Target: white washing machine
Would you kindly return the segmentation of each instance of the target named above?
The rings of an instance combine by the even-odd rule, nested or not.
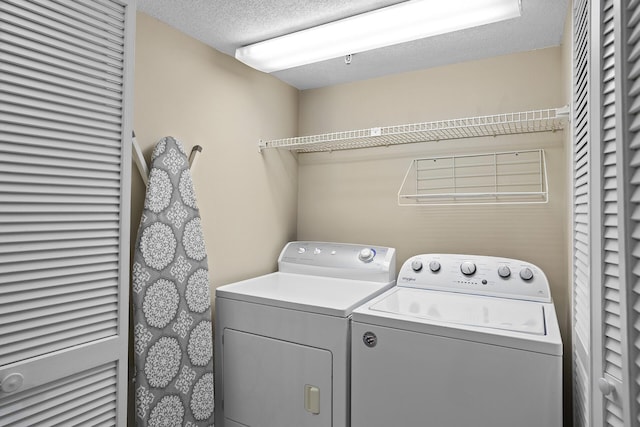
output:
[[[354,310],[352,317],[352,368],[351,399],[352,427],[462,427],[562,427],[562,342],[546,276],[539,268],[529,263],[511,259],[481,256],[434,254],[416,256],[406,261],[399,273],[397,286]]]
[[[395,282],[395,252],[393,248],[334,243],[306,242],[291,242],[285,246],[278,260],[279,271],[274,273],[221,287],[216,290],[215,381],[216,427],[348,427],[349,420],[350,316],[353,309],[392,287]]]

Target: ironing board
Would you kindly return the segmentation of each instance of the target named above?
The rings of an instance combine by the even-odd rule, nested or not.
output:
[[[181,142],[171,137],[165,137],[158,142],[153,152],[151,170],[135,250],[132,277],[133,322],[134,330],[136,426],[213,426],[214,400],[212,329],[207,255],[187,155]]]

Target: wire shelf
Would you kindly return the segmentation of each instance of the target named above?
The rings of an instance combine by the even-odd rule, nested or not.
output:
[[[546,165],[544,151],[540,149],[506,152],[414,159],[406,173],[398,194],[398,204],[402,206],[492,204],[524,204],[548,202],[548,191]]]
[[[409,143],[516,134],[539,132],[553,132],[564,129],[568,116],[568,107],[501,114],[421,123],[372,128],[274,140],[260,141],[259,146],[260,150],[271,148],[281,148],[298,152],[315,152],[385,146]]]

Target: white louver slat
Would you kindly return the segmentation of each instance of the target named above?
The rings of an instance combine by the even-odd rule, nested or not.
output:
[[[0,380],[15,372],[24,376],[24,385],[13,393],[0,392],[0,425],[125,425],[126,403],[128,284],[130,153],[130,89],[135,3],[121,0],[3,0],[0,4],[0,191]]]
[[[577,427],[586,427],[590,425],[591,396],[590,391],[591,376],[590,353],[591,318],[590,313],[590,255],[589,166],[590,135],[589,128],[589,105],[590,65],[589,56],[590,48],[589,31],[590,27],[589,12],[590,4],[589,0],[577,0],[574,6],[573,15],[574,63],[573,78],[574,82],[572,127],[573,133],[573,289],[573,312],[572,316],[573,332],[573,383],[574,394],[573,417]]]

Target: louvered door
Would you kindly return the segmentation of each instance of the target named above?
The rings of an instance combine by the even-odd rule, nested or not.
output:
[[[573,411],[576,427],[585,427],[590,426],[591,395],[590,390],[591,379],[590,374],[591,367],[590,358],[591,333],[590,266],[590,182],[589,178],[591,139],[590,124],[590,43],[590,0],[577,0],[574,5],[573,20],[574,81],[572,122],[573,140],[573,282],[572,286],[573,304],[572,322],[573,326],[573,364],[572,368],[574,399]]]
[[[587,6],[588,15],[591,46],[587,48],[586,60],[591,62],[586,71],[591,73],[586,103],[592,107],[587,116],[587,128],[591,135],[586,141],[588,165],[584,178],[579,174],[582,138],[579,129],[574,134],[575,156],[574,193],[574,236],[582,236],[585,229],[590,235],[585,239],[574,238],[574,421],[577,426],[635,426],[640,424],[640,247],[640,140],[640,16],[640,1],[602,0]],[[580,66],[580,51],[584,41],[579,30],[582,26],[582,7],[589,0],[577,0],[574,15],[574,42],[576,71]],[[574,96],[575,126],[580,129],[580,96]],[[578,95],[583,84],[577,70],[573,81]],[[577,261],[588,251],[586,268]],[[576,203],[582,194],[588,195],[584,204]],[[588,182],[588,191],[580,190],[583,182]],[[581,275],[587,280],[586,289],[581,282]],[[584,213],[586,221],[576,220]],[[585,303],[590,298],[590,311]]]
[[[0,382],[0,425],[126,425],[126,407],[128,314],[130,159],[132,61],[135,9],[131,2],[116,0],[1,0],[0,5]]]
[[[621,201],[622,175],[620,158],[622,97],[620,91],[621,75],[620,18],[619,1],[607,0],[595,3],[599,9],[593,15],[598,17],[599,26],[598,63],[599,85],[597,95],[600,115],[598,123],[599,127],[598,160],[595,164],[601,167],[592,170],[599,186],[597,208],[600,228],[597,232],[599,241],[597,247],[599,252],[594,259],[599,274],[593,276],[592,296],[594,303],[594,344],[598,351],[594,351],[593,365],[594,373],[594,424],[614,427],[627,425],[626,405],[627,338],[623,335],[626,328],[626,316],[624,292],[624,266],[625,248],[621,241],[624,235],[624,207]]]
[[[627,256],[624,270],[626,281],[625,291],[628,329],[625,334],[628,339],[628,350],[629,415],[630,425],[640,425],[640,0],[623,2],[622,13],[622,44],[624,63],[624,85],[622,91],[625,101],[625,114],[623,126],[624,138],[621,146],[623,178],[621,184],[624,190],[623,204],[626,210],[623,222],[626,232],[622,234]]]

